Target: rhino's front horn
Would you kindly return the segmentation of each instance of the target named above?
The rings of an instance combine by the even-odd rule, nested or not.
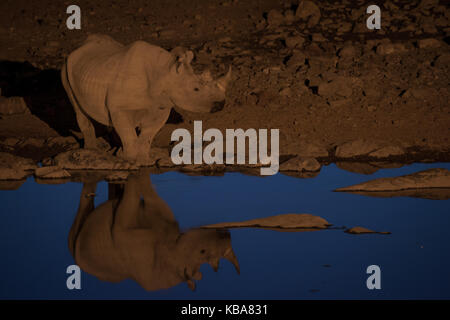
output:
[[[214,272],[217,272],[219,268],[219,265],[220,259],[215,259],[211,262],[210,263],[211,267],[213,268]]]
[[[191,279],[187,280],[188,287],[193,291],[195,291],[196,287],[196,283]]]
[[[225,91],[228,84],[231,78],[232,69],[231,64],[229,68],[229,69],[226,75],[225,75],[217,80],[217,83],[220,88],[224,91]]]
[[[240,269],[239,264],[237,258],[234,253],[231,247],[227,249],[224,255],[224,258],[231,262],[234,266],[238,274],[240,274]]]

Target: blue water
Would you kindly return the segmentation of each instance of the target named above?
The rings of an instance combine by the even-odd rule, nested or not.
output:
[[[430,200],[404,197],[379,198],[332,192],[336,188],[346,186],[380,177],[397,176],[435,167],[450,169],[450,164],[416,164],[396,169],[383,169],[370,176],[343,171],[332,165],[323,168],[317,178],[301,179],[278,174],[270,177],[249,176],[231,172],[222,177],[200,176],[194,177],[175,172],[150,176],[158,195],[167,202],[183,230],[206,224],[253,219],[284,213],[308,213],[322,217],[337,227],[361,226],[378,231],[388,231],[393,234],[350,235],[338,229],[309,232],[281,232],[259,229],[230,229],[233,249],[239,261],[241,274],[237,274],[229,262],[222,259],[219,270],[216,274],[209,265],[202,265],[203,279],[197,282],[197,288],[193,293],[184,282],[169,289],[148,292],[131,279],[116,283],[104,282],[85,272],[81,273],[81,290],[68,290],[66,286],[66,267],[76,263],[68,250],[68,234],[77,211],[82,184],[70,182],[58,185],[43,185],[35,183],[31,177],[16,191],[0,191],[1,211],[0,236],[0,298],[105,299],[125,298],[142,299],[340,299],[373,299],[450,298],[450,200]],[[378,265],[381,270],[381,290],[368,290],[366,284],[368,265]],[[100,182],[97,188],[96,206],[108,199],[108,183]]]

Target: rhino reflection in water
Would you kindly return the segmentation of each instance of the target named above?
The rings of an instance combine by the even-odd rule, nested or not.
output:
[[[117,282],[130,278],[134,280],[147,290],[155,290],[169,288],[185,281],[191,289],[195,289],[195,280],[201,280],[200,266],[204,263],[209,263],[217,272],[219,264],[219,259],[223,257],[229,260],[239,272],[239,265],[232,249],[229,231],[220,230],[192,229],[182,233],[170,208],[158,195],[152,187],[149,175],[144,175],[131,176],[125,184],[108,184],[109,200],[96,207],[92,196],[96,189],[96,183],[85,183],[82,190],[78,212],[69,234],[69,247],[76,262],[81,269],[104,281]]]

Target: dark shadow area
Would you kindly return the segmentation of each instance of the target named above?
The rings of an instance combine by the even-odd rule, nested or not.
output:
[[[2,90],[2,95],[7,97],[14,96],[19,96],[23,97],[31,113],[47,124],[62,136],[68,136],[73,135],[72,131],[80,132],[76,119],[75,113],[71,104],[63,87],[60,76],[60,70],[54,69],[50,69],[42,70],[34,67],[28,62],[15,62],[2,60],[0,63],[0,87]],[[95,127],[97,137],[103,137],[112,146],[121,146],[120,139],[115,131],[93,120]],[[179,113],[172,109],[167,123],[177,124],[183,122],[183,118]]]
[[[74,111],[63,87],[60,78],[60,71],[55,69],[41,70],[32,66],[29,62],[24,62],[0,61],[0,86],[2,89],[2,95],[7,97],[12,96],[19,96],[23,97],[32,114],[36,116],[47,124],[61,135],[66,136],[72,135],[70,130],[79,131]]]

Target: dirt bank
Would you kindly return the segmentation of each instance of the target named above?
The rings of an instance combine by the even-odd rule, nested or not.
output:
[[[178,127],[192,128],[193,120],[203,120],[203,128],[280,128],[280,151],[283,161],[296,156],[317,158],[321,161],[382,159],[401,161],[449,161],[450,139],[449,76],[450,49],[448,43],[450,13],[447,1],[424,0],[420,1],[375,1],[382,9],[382,30],[368,30],[366,24],[368,4],[363,1],[300,1],[257,1],[253,0],[243,1],[143,1],[78,1],[82,11],[82,30],[69,31],[65,25],[67,2],[51,1],[4,1],[0,5],[0,66],[0,84],[3,96],[23,96],[31,114],[2,114],[0,121],[0,150],[39,160],[73,148],[75,141],[62,141],[57,147],[48,148],[49,138],[71,136],[82,144],[71,107],[59,82],[58,73],[64,58],[91,33],[105,33],[124,43],[142,39],[168,49],[181,45],[192,48],[196,54],[194,65],[197,72],[209,68],[217,75],[224,73],[229,65],[233,66],[233,82],[227,94],[227,103],[222,111],[211,114],[195,114],[178,110],[154,141],[153,147],[169,148],[171,131]],[[36,149],[25,148],[24,143],[31,138],[40,139]],[[110,138],[111,132],[104,128],[98,132]]]

